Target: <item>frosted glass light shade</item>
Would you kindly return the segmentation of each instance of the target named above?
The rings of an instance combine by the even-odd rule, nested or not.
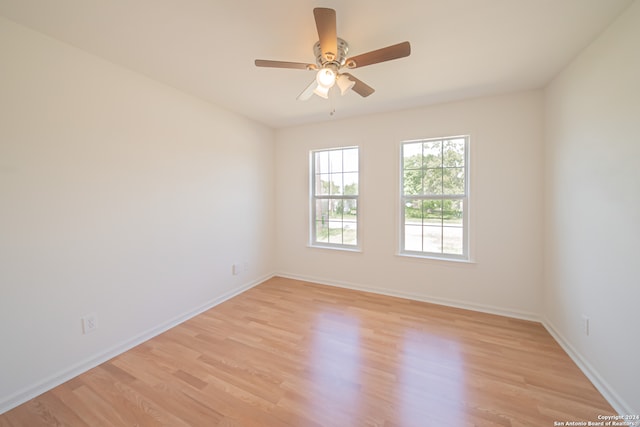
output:
[[[331,88],[335,84],[336,78],[336,73],[332,69],[328,68],[322,68],[317,72],[316,78],[318,85],[327,88]]]
[[[326,87],[319,84],[318,85],[314,90],[313,93],[323,98],[328,99],[328,95],[329,89],[332,87]]]
[[[350,80],[347,76],[343,75],[339,75],[337,79],[337,84],[340,89],[341,93],[341,95],[343,95],[350,89],[355,85],[355,82]]]

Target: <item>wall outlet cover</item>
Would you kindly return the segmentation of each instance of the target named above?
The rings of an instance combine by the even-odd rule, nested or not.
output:
[[[82,317],[82,326],[83,334],[87,334],[93,332],[97,329],[98,325],[97,320],[97,316],[95,313],[91,313],[86,315]]]

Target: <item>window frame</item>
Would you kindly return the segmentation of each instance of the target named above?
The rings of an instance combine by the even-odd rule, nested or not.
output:
[[[399,222],[398,255],[410,257],[450,261],[471,262],[470,239],[470,191],[470,135],[451,136],[415,139],[400,141],[399,146],[399,185]],[[441,194],[405,195],[405,182],[404,149],[405,145],[419,143],[423,144],[433,141],[446,141],[464,139],[464,193],[447,195]],[[406,236],[406,227],[405,208],[408,201],[421,201],[428,200],[461,200],[463,208],[462,217],[462,254],[444,252],[444,243],[441,252],[405,250]],[[445,226],[441,224],[440,229],[444,231]],[[424,231],[422,236],[424,240]]]
[[[348,146],[333,147],[313,149],[309,151],[309,247],[317,248],[339,250],[357,252],[361,252],[362,245],[361,208],[360,198],[361,190],[361,147],[353,144]],[[316,153],[338,151],[350,150],[357,149],[357,171],[358,179],[357,194],[353,195],[316,195],[316,166],[315,159]],[[324,242],[317,240],[316,215],[316,202],[319,200],[356,200],[356,245],[340,243]],[[354,173],[342,171],[341,173]]]

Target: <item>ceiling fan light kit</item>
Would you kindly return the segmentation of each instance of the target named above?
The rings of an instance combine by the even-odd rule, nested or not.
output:
[[[312,70],[317,71],[315,78],[297,98],[299,100],[307,100],[314,94],[326,99],[329,98],[329,90],[337,85],[342,96],[351,89],[363,97],[371,95],[375,90],[349,73],[340,71],[344,68],[352,69],[409,56],[411,52],[410,43],[406,41],[401,43],[352,57],[347,57],[349,46],[347,42],[337,36],[336,25],[336,11],[329,8],[315,8],[313,11],[319,38],[314,47],[314,54],[316,58],[316,64],[255,59],[255,66],[263,67]]]

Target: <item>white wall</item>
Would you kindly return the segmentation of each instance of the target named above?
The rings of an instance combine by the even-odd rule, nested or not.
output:
[[[274,131],[0,18],[0,231],[0,413],[81,370],[270,275],[274,268]],[[99,328],[90,335],[82,335],[80,317],[91,312],[97,313]],[[248,271],[232,277],[231,265],[236,262],[247,263]]]
[[[621,17],[550,84],[545,93],[546,134],[545,163],[546,226],[544,306],[548,325],[579,361],[618,410],[634,414],[640,413],[640,309],[640,264],[638,257],[640,242],[640,4],[636,1]],[[585,335],[582,330],[582,315],[590,317],[590,335]]]
[[[512,95],[480,99],[431,107],[302,126],[278,131],[276,144],[277,242],[277,271],[282,275],[479,309],[535,319],[541,311],[542,219],[542,92],[528,92]],[[403,140],[454,135],[471,135],[471,223],[473,264],[416,259],[397,256],[398,176],[399,142]],[[361,201],[362,253],[354,253],[308,247],[309,184],[308,177],[309,151],[313,149],[357,144],[361,150]]]

